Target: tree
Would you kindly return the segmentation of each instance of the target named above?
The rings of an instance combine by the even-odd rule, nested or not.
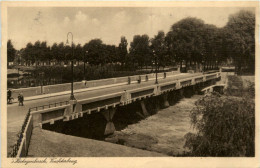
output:
[[[134,63],[138,63],[138,64],[141,68],[141,70],[144,65],[151,65],[151,52],[149,44],[149,36],[147,35],[135,35],[133,39],[133,42],[131,42],[130,47],[130,53],[133,58]]]
[[[102,65],[106,63],[107,62],[104,52],[104,47],[103,43],[101,39],[94,39],[88,42],[88,43],[84,45],[84,50],[88,51],[88,56],[87,60],[90,64],[97,65],[101,64]]]
[[[44,41],[40,43],[39,56],[39,60],[42,62],[49,60],[48,58],[49,54],[48,51],[49,53],[47,43],[48,42]]]
[[[33,60],[32,61],[36,63],[36,67],[38,65],[39,61],[41,58],[41,43],[39,40],[35,42],[32,49]]]
[[[174,57],[176,61],[179,61],[181,66],[182,66],[182,62],[185,61],[186,63],[186,68],[188,65],[188,63],[196,62],[197,63],[201,62],[200,58],[202,58],[204,51],[205,53],[204,42],[202,36],[202,35],[204,31],[204,23],[202,20],[195,18],[188,17],[172,25],[170,32],[167,33],[166,41],[167,41],[168,50],[172,57]]]
[[[83,60],[83,54],[85,54],[83,51],[83,49],[81,45],[79,44],[77,44],[74,50],[74,54],[75,58],[78,62],[79,65],[79,61],[82,60]]]
[[[57,43],[53,43],[53,45],[51,47],[51,52],[52,58],[59,62],[61,59],[59,57],[59,51],[58,44]]]
[[[196,134],[192,133],[185,134],[186,141],[185,146],[189,148],[192,156],[254,156],[255,150],[254,146],[255,134],[255,104],[253,99],[243,97],[223,96],[216,93],[214,94],[205,96],[196,102],[196,106],[190,113],[192,125],[196,128],[197,132]]]
[[[75,46],[73,43],[73,46],[69,45],[65,45],[62,50],[62,48],[59,48],[60,52],[61,55],[63,51],[64,58],[63,56],[62,60],[66,62],[64,63],[68,63],[68,61],[74,60],[75,54],[73,58],[73,52],[76,52],[72,50],[72,46],[75,50]]]
[[[151,48],[154,52],[154,53],[158,58],[158,62],[159,66],[161,66],[165,67],[168,63],[172,61],[167,54],[168,54],[167,52],[167,48],[165,40],[165,33],[163,31],[159,31],[157,35],[155,35],[155,36],[151,41]]]
[[[26,61],[26,65],[32,65],[30,64],[34,61],[33,52],[33,44],[29,42],[28,44],[27,42],[26,48],[25,48],[23,53],[22,51],[22,56],[25,61]]]
[[[241,73],[242,66],[247,68],[253,73],[254,73],[255,65],[255,16],[253,12],[247,11],[242,10],[242,11],[230,16],[227,24],[225,27],[225,32],[226,32],[225,36],[227,40],[226,39],[226,44],[229,50],[228,52],[229,56],[233,58],[233,59],[235,63],[237,73]]]
[[[204,44],[203,48],[204,50],[202,58],[200,54],[195,55],[197,56],[196,60],[199,62],[204,62],[204,70],[206,65],[207,67],[207,69],[212,69],[216,64],[217,57],[218,51],[217,41],[219,40],[217,37],[217,27],[213,25],[205,24],[203,30],[202,39]],[[221,48],[220,49],[221,51]]]
[[[14,48],[12,43],[11,40],[8,40],[7,45],[7,62],[10,63],[8,62],[13,62],[15,57],[16,52],[15,48]]]
[[[127,46],[128,44],[126,39],[123,35],[121,38],[121,40],[118,47],[119,60],[118,61],[125,64],[126,62],[126,57],[128,52],[127,51]]]
[[[51,48],[49,45],[46,49],[46,53],[45,57],[46,59],[44,60],[48,61],[49,66],[52,59],[53,61],[53,55],[51,53]]]
[[[65,49],[70,49],[70,47],[66,46],[66,48],[63,42],[62,42],[58,44],[57,53],[57,59],[61,64],[61,61],[67,61],[66,57],[65,53],[66,54],[65,50],[68,51]]]
[[[228,56],[227,52],[228,48],[227,48],[226,44],[225,40],[226,41],[224,30],[224,28],[218,28],[216,31],[216,35],[214,41],[215,39],[215,50],[216,56],[215,60],[217,61],[217,65],[227,60]]]
[[[114,45],[104,45],[104,51],[105,57],[107,62],[105,63],[114,63],[120,61],[120,60],[116,51],[116,46]]]

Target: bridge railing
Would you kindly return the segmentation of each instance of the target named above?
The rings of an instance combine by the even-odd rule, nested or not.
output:
[[[64,107],[69,104],[69,101],[55,103],[47,105],[35,107],[31,108],[30,111],[33,111],[33,115],[36,111],[37,114],[41,115],[40,119],[42,123],[45,122],[46,116],[49,116],[46,122],[48,122],[51,120],[49,118],[52,117],[51,123],[59,119],[66,118],[66,121],[71,116],[79,112],[86,112],[90,113],[91,111],[95,111],[99,112],[101,109],[112,106],[119,105],[126,105],[134,101],[148,97],[153,96],[157,96],[166,92],[197,84],[198,83],[217,78],[219,73],[211,73],[209,74],[200,74],[195,76],[193,75],[187,75],[187,77],[182,78],[163,83],[160,83],[156,85],[151,85],[140,88],[137,88],[129,90],[122,91],[115,93],[107,94],[89,98],[85,99],[77,100],[73,105],[74,107],[72,108]],[[61,107],[61,106],[65,108],[64,112],[56,111],[60,109],[55,108],[51,109],[46,108],[56,107],[58,106]],[[56,114],[52,114],[52,112],[55,113]]]
[[[162,94],[167,91],[172,90],[179,89],[183,87],[195,84],[198,82],[205,82],[201,80],[208,76],[208,79],[214,78],[218,78],[218,73],[211,74],[207,74],[195,76],[192,76],[178,80],[178,79],[156,85],[148,86],[141,88],[136,88],[131,90],[119,92],[81,100],[78,100],[75,104],[69,104],[76,107],[74,108],[66,107],[64,106],[68,106],[69,101],[58,102],[46,105],[39,106],[30,108],[26,116],[22,126],[21,130],[18,135],[18,139],[13,147],[12,151],[9,153],[9,157],[19,157],[26,156],[28,149],[30,139],[34,125],[34,119],[36,122],[37,114],[41,116],[38,123],[42,123],[44,118],[43,114],[50,114],[50,117],[55,117],[58,119],[66,118],[70,118],[74,119],[76,117],[70,117],[69,115],[83,116],[83,113],[91,113],[91,111],[95,111],[99,112],[102,108],[107,109],[111,106],[115,107],[117,105],[125,105],[132,102],[135,99],[141,99],[146,97],[155,96]],[[52,107],[57,107],[55,109],[64,107],[64,111],[61,116],[53,115],[49,112],[53,112]],[[51,119],[53,122],[55,118]]]
[[[30,110],[29,110],[26,115],[20,131],[17,135],[18,138],[16,142],[13,146],[11,151],[8,153],[8,157],[25,157],[27,155],[30,139],[32,133],[33,125],[32,116],[30,114]]]
[[[29,110],[30,112],[42,110],[50,108],[55,107],[66,105],[70,104],[69,103],[69,101],[64,101],[60,102],[57,102],[46,105],[38,106],[29,108]]]

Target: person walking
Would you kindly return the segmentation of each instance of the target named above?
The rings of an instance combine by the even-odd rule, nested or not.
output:
[[[21,96],[19,92],[18,97],[19,106],[18,104],[19,107],[21,103]]]
[[[21,92],[20,96],[21,94],[21,105],[24,106],[23,102],[24,100],[23,94]]]
[[[12,96],[11,98],[12,94],[12,93],[10,89],[7,91],[7,101],[9,105],[11,102]]]
[[[18,96],[19,106],[21,106],[19,105],[23,106],[24,97],[23,96],[20,92]]]

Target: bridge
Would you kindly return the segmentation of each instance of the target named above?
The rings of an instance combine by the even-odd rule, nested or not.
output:
[[[178,74],[165,77],[161,76],[158,84],[155,84],[154,80],[149,80],[149,77],[145,76],[139,76],[134,84],[130,84],[135,80],[130,80],[122,86],[117,86],[109,88],[100,89],[92,92],[80,92],[75,94],[76,100],[68,100],[44,104],[34,107],[30,107],[27,113],[18,139],[11,155],[13,157],[25,157],[28,151],[31,136],[34,129],[44,128],[44,125],[48,124],[52,125],[59,121],[66,122],[73,120],[76,120],[92,113],[101,113],[104,117],[106,121],[106,125],[104,131],[104,135],[112,134],[115,130],[115,127],[112,120],[117,108],[121,106],[126,106],[135,103],[139,103],[142,110],[140,115],[146,116],[150,115],[146,108],[148,99],[153,99],[155,109],[159,109],[161,107],[168,107],[173,100],[176,94],[182,95],[188,91],[195,92],[211,86],[218,87],[218,85],[214,85],[217,81],[221,79],[221,73],[216,71],[208,74],[198,73],[192,73]],[[209,92],[209,89],[205,90]],[[59,100],[62,100],[60,97]],[[65,99],[63,95],[63,99]]]

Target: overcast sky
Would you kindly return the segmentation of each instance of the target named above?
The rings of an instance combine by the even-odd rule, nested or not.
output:
[[[229,15],[237,12],[244,8],[194,8],[118,8],[111,8],[75,7],[43,7],[39,8],[25,7],[8,7],[8,39],[11,39],[16,49],[24,48],[29,41],[33,43],[38,40],[43,41],[47,41],[48,45],[51,45],[55,42],[66,42],[67,32],[71,31],[74,36],[74,43],[79,43],[84,44],[90,40],[96,38],[100,38],[104,43],[118,45],[120,41],[120,37],[124,35],[127,39],[129,45],[132,40],[134,35],[148,34],[151,39],[159,30],[163,30],[166,34],[169,30],[171,25],[186,17],[195,17],[204,20],[205,23],[209,24],[213,24],[218,27],[222,27],[227,23]],[[253,11],[252,7],[244,9]]]

